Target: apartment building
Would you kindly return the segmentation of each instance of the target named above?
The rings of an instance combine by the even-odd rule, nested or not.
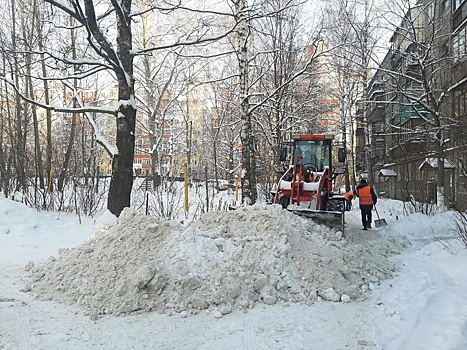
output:
[[[465,190],[467,162],[463,128],[466,124],[467,54],[466,32],[467,2],[459,0],[421,0],[407,12],[390,39],[391,46],[369,83],[357,111],[356,146],[356,158],[357,170],[369,177],[381,195],[402,200],[414,199],[419,202],[463,206],[462,200],[467,194]]]

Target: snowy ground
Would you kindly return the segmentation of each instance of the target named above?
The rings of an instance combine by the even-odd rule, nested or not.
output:
[[[85,308],[36,298],[34,292],[22,292],[31,282],[31,260],[37,266],[45,265],[50,256],[58,257],[58,249],[78,246],[89,236],[115,222],[106,212],[96,218],[82,218],[81,224],[76,216],[54,213],[43,213],[5,199],[0,199],[0,349],[58,349],[62,350],[75,349],[273,349],[385,349],[437,349],[450,350],[467,348],[467,253],[450,230],[452,226],[452,212],[429,217],[418,214],[404,216],[400,202],[381,199],[378,207],[380,215],[386,219],[388,226],[365,232],[361,230],[358,209],[354,208],[346,217],[346,238],[332,237],[325,244],[316,237],[331,234],[317,230],[311,240],[318,243],[315,247],[339,247],[338,252],[353,253],[356,246],[381,246],[397,251],[395,241],[405,242],[404,235],[412,243],[402,253],[393,255],[387,265],[396,264],[399,268],[390,279],[366,281],[362,286],[363,291],[349,302],[329,302],[318,296],[309,303],[292,303],[278,300],[273,306],[258,301],[252,308],[234,308],[225,314],[208,309],[197,312],[145,312],[116,316],[112,313],[97,316]],[[73,256],[73,264],[88,270],[93,259],[82,261],[77,248],[66,251],[54,264],[61,267],[71,268],[64,263]],[[216,228],[209,226],[210,221],[205,221],[202,228],[192,228],[190,232],[200,243],[198,235],[217,234]],[[229,238],[241,243],[245,237],[251,241],[252,233],[239,229],[238,233],[223,237],[224,246],[228,247]],[[244,216],[237,224],[241,229],[246,221],[259,234],[266,233],[264,225]],[[320,272],[319,284],[334,282],[326,278],[325,273],[334,271],[325,269]],[[319,257],[320,267],[326,260],[329,266],[334,266],[331,258]],[[206,242],[199,246],[206,259],[212,260],[204,251]],[[108,229],[94,240],[114,232]],[[349,277],[347,288],[352,289],[354,280]],[[358,271],[354,261],[349,263],[353,270]],[[114,290],[113,285],[108,285],[109,292]],[[96,285],[102,282],[97,275]],[[167,258],[177,257],[175,252]],[[269,240],[274,234],[264,236]],[[371,261],[381,260],[373,256]],[[340,284],[333,284],[338,289]]]

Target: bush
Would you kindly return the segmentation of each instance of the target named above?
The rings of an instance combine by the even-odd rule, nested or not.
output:
[[[457,233],[464,246],[467,248],[467,215],[466,213],[461,211],[457,211],[456,216],[455,225],[454,223],[456,233]]]

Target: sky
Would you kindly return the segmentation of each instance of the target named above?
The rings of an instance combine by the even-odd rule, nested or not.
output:
[[[301,218],[293,217],[273,206],[258,205],[251,209],[208,214],[196,222],[167,224],[128,210],[118,220],[105,210],[92,218],[69,214],[38,211],[7,199],[0,199],[0,350],[58,349],[62,350],[81,349],[330,349],[424,349],[467,350],[467,251],[453,231],[454,212],[447,212],[431,216],[404,213],[402,202],[385,199],[378,200],[378,212],[388,225],[366,231],[361,229],[357,202],[346,216],[345,236]],[[134,266],[151,259],[161,265],[158,254],[171,264],[164,267],[173,278],[185,268],[191,271],[183,277],[198,275],[202,281],[198,290],[213,290],[224,281],[214,272],[220,268],[223,274],[233,274],[237,265],[241,265],[243,275],[249,276],[261,267],[260,257],[281,271],[275,283],[276,295],[267,281],[254,302],[242,308],[238,303],[226,311],[226,303],[208,304],[208,309],[178,308],[167,301],[160,312],[143,310],[119,314],[110,304],[123,293],[115,294],[120,282],[118,278],[108,283],[101,281],[108,278],[105,262],[111,262],[109,255],[116,256],[121,264],[118,275],[130,282],[129,254]],[[83,294],[79,294],[79,302],[69,302],[80,293],[87,293],[85,279],[94,278],[96,300],[83,303]],[[175,284],[168,280],[164,294],[168,301],[175,297]],[[293,259],[313,265],[293,270]],[[107,295],[113,295],[104,314],[100,304]],[[340,300],[330,301],[325,292],[332,288]],[[313,293],[299,296],[293,288],[312,289]],[[66,289],[71,298],[60,298],[59,289]],[[138,244],[139,250],[130,250],[133,239]],[[359,290],[355,290],[355,276],[360,277]],[[144,247],[138,239],[153,239]],[[67,279],[67,274],[72,268],[76,277]],[[294,284],[297,280],[310,281],[299,286]],[[279,282],[289,282],[287,289],[279,286]],[[251,259],[251,272],[244,257]],[[244,252],[253,242],[255,249]],[[366,269],[362,265],[371,265],[375,270]],[[178,294],[186,293],[186,289],[177,289]],[[298,302],[283,300],[294,297]],[[136,276],[144,269],[136,268]],[[100,265],[101,270],[94,270],[95,265]],[[325,290],[318,286],[333,286]],[[216,283],[210,283],[209,278],[216,279]]]

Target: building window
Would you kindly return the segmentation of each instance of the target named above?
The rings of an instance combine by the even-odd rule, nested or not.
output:
[[[459,57],[460,57],[464,56],[466,52],[465,51],[465,46],[466,48],[465,41],[465,28],[463,28],[459,33]]]
[[[454,5],[453,7],[453,11],[456,11],[462,4],[465,0],[453,0]]]
[[[453,35],[452,42],[453,56],[455,59],[459,59],[465,56],[467,53],[466,46],[467,48],[466,41],[466,28],[464,25],[457,33]]]
[[[467,91],[467,87],[464,83],[463,86],[460,87],[454,91],[453,103],[454,115],[457,119],[458,119],[465,116],[466,111]]]

